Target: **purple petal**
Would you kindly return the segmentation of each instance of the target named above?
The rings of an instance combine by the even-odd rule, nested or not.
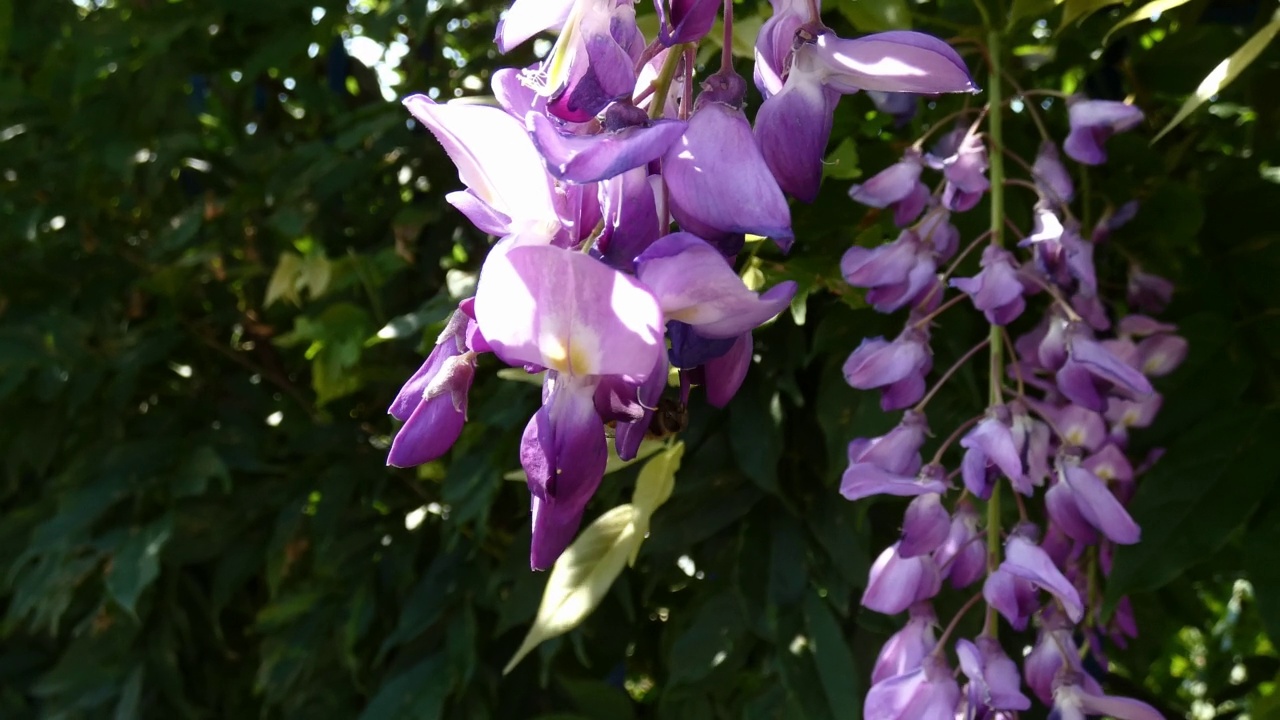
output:
[[[1010,624],[1016,630],[1022,630],[1026,628],[1029,619],[1038,607],[1034,585],[1002,569],[998,569],[988,575],[983,587],[983,596],[988,605],[998,611]]]
[[[885,208],[907,198],[920,184],[922,165],[918,155],[909,154],[900,161],[879,172],[864,183],[850,187],[849,195],[852,199],[862,204],[878,208]]]
[[[985,572],[985,546],[978,534],[978,516],[971,503],[965,499],[957,503],[947,539],[934,554],[935,560],[955,588],[959,589],[969,585]]]
[[[548,170],[556,178],[575,183],[592,183],[616,176],[628,170],[645,165],[662,156],[666,151],[684,132],[685,123],[678,120],[658,120],[648,127],[633,127],[615,132],[604,132],[592,135],[575,135],[561,133],[549,118],[532,112],[527,119],[527,127],[536,146],[546,160]]]
[[[1069,340],[1069,350],[1070,358],[1084,367],[1091,375],[1107,382],[1136,398],[1150,394],[1154,391],[1149,381],[1139,372],[1123,362],[1097,342],[1078,332]],[[1098,411],[1103,408],[1090,408]]]
[[[909,504],[904,515],[902,537],[898,547],[901,557],[908,558],[932,552],[946,541],[950,528],[950,517],[946,509],[942,504],[940,495],[936,493],[926,493],[918,496]]]
[[[460,407],[455,406],[453,398],[448,394],[441,394],[420,403],[394,438],[388,456],[388,464],[397,467],[410,467],[429,462],[443,456],[458,439],[465,421],[467,406],[465,393]],[[469,379],[465,386],[470,386]]]
[[[490,84],[495,98],[504,110],[522,123],[530,112],[545,113],[546,98],[538,94],[537,90],[521,80],[525,77],[538,71],[539,66],[535,65],[524,71],[517,68],[501,68],[493,72]]]
[[[578,44],[577,50],[571,51],[569,59],[565,60],[569,67],[567,81],[547,105],[548,112],[565,121],[579,123],[590,121],[612,102],[631,96],[637,78],[630,55],[612,36],[603,32],[588,32],[584,30],[569,41]]]
[[[1060,158],[1057,147],[1051,140],[1045,140],[1040,147],[1032,168],[1035,181],[1043,194],[1056,203],[1063,204],[1070,202],[1074,195],[1074,186],[1070,176]]]
[[[1017,665],[1006,655],[994,639],[985,635],[979,637],[976,644],[964,639],[957,640],[955,649],[962,671],[971,680],[977,705],[993,710],[1026,710],[1030,708],[1030,699],[1021,693]],[[979,709],[971,706],[971,710]]]
[[[657,239],[662,232],[658,217],[657,203],[653,183],[645,168],[637,168],[601,182],[599,188],[601,209],[604,225],[597,246],[608,264],[625,272],[633,271],[635,258]]]
[[[1171,301],[1174,288],[1173,284],[1166,279],[1153,274],[1146,273],[1136,265],[1131,268],[1127,288],[1128,303],[1140,311],[1154,314],[1162,312]]]
[[[900,555],[897,543],[882,552],[871,568],[868,584],[861,599],[861,604],[869,609],[891,615],[904,611],[913,604],[934,596],[939,591],[941,579],[933,559],[927,555],[905,558]]]
[[[648,377],[637,389],[636,400],[642,411],[634,421],[618,422],[615,431],[615,449],[620,459],[625,460],[634,459],[642,442],[647,434],[652,416],[667,383],[667,357],[660,353],[658,362]]]
[[[1143,340],[1138,346],[1138,353],[1141,370],[1144,374],[1154,377],[1162,377],[1174,371],[1185,359],[1188,349],[1188,343],[1186,339],[1175,335],[1157,335]]]
[[[922,343],[899,339],[889,343],[881,337],[864,339],[847,360],[843,367],[844,378],[852,387],[867,390],[887,386],[919,372],[928,359],[928,352]]]
[[[867,720],[954,720],[961,698],[959,687],[942,659],[926,656],[920,668],[873,685],[868,691],[864,702],[863,717]]]
[[[816,18],[809,18],[810,6],[806,0],[771,0],[773,14],[763,24],[756,38],[754,49],[755,68],[754,81],[764,98],[780,91],[784,83],[784,75],[793,52],[793,41],[801,25]]]
[[[521,448],[521,462],[528,476],[533,505],[533,535],[531,547],[531,566],[535,569],[549,568],[571,542],[579,527],[586,505],[599,485],[607,460],[607,447],[602,424],[595,410],[591,384],[579,385],[558,377],[547,401],[527,426]]]
[[[708,403],[715,407],[725,407],[740,388],[752,361],[753,342],[751,333],[747,332],[738,337],[728,352],[705,363],[704,368],[705,389]]]
[[[826,81],[830,86],[846,93],[861,90],[931,94],[950,92],[973,92],[977,89],[963,61],[951,46],[930,35],[908,31],[892,31],[873,34],[850,40],[840,38],[829,32],[820,33],[815,40],[819,61],[828,73]]]
[[[904,627],[892,636],[881,649],[877,657],[871,676],[872,683],[876,684],[898,675],[910,672],[920,667],[926,655],[934,649],[936,642],[934,627],[937,623],[937,619],[929,603],[920,603],[910,607],[910,618]]]
[[[786,281],[759,295],[747,289],[742,280],[720,252],[693,234],[681,232],[672,234],[658,240],[636,259],[636,276],[656,297],[666,318],[694,326],[700,335],[710,338],[734,338],[759,326],[785,309],[789,304],[797,286],[794,281]]]
[[[944,493],[947,489],[946,483],[938,479],[924,480],[917,477],[901,475],[890,472],[869,463],[854,463],[849,466],[843,474],[839,492],[848,500],[857,500],[880,494],[907,497],[920,495],[926,493]]]
[[[721,4],[719,0],[661,0],[655,3],[659,18],[659,37],[663,45],[670,47],[681,43],[696,42],[702,39],[713,27]]]
[[[1136,544],[1140,539],[1140,528],[1107,487],[1105,483],[1090,471],[1077,465],[1068,464],[1064,470],[1063,477],[1065,482],[1071,489],[1081,515],[1113,542],[1120,544]]]
[[[1069,103],[1069,115],[1070,131],[1064,143],[1063,149],[1068,156],[1082,164],[1099,165],[1106,161],[1107,155],[1103,145],[1112,134],[1136,127],[1144,117],[1142,111],[1131,105],[1115,101],[1083,100]]]
[[[495,40],[501,53],[505,53],[542,31],[562,27],[568,18],[571,10],[577,0],[516,0],[503,14],[498,26]]]
[[[920,449],[924,442],[927,432],[927,426],[923,414],[908,410],[903,417],[901,423],[884,436],[868,439],[856,439],[848,444],[849,463],[865,462],[890,472],[903,475],[915,475],[920,469],[921,464]]]
[[[839,98],[838,94],[824,87],[817,76],[797,72],[794,67],[783,88],[762,103],[755,117],[755,137],[765,161],[782,190],[804,202],[811,202],[816,198],[822,178],[825,152],[832,126],[834,107]]]
[[[785,199],[756,144],[749,124],[741,111],[723,104],[712,102],[703,105],[690,117],[685,133],[667,152],[663,159],[663,175],[667,183],[672,214],[685,230],[706,236],[722,233],[749,233],[773,238],[785,251],[793,238],[789,209]]]
[[[492,250],[484,262],[478,283],[475,302],[476,320],[497,356],[512,365],[529,363],[578,376],[614,374],[643,378],[656,365],[657,355],[663,352],[662,313],[653,295],[635,280],[582,253],[549,246],[504,247],[501,243]]]
[[[509,217],[499,212],[477,197],[474,192],[469,189],[447,193],[445,197],[446,201],[470,220],[481,231],[491,235],[502,236],[507,234],[512,223]]]
[[[993,417],[988,417],[980,422],[960,440],[961,447],[980,449],[988,464],[994,464],[1008,479],[1017,480],[1023,476],[1022,460],[1014,440],[1010,426]]]
[[[1026,538],[1015,534],[1007,542],[1005,548],[1005,560],[1000,564],[1000,569],[1015,576],[1031,582],[1055,596],[1073,622],[1079,622],[1083,616],[1083,607],[1077,590],[1054,564],[1046,552]]]
[[[982,261],[982,271],[974,278],[956,278],[949,283],[969,295],[975,307],[984,313],[989,322],[1000,325],[1007,324],[1020,315],[1025,307],[1022,284],[1019,279],[1013,256],[1007,251],[993,245],[984,250]]]
[[[541,158],[520,121],[498,108],[484,105],[455,103],[438,104],[424,95],[412,95],[402,101],[408,110],[432,132],[457,167],[460,178],[476,197],[498,213],[514,221],[531,220],[543,222],[554,212],[550,179],[547,175]]]
[[[1089,544],[1095,544],[1098,539],[1097,533],[1092,524],[1080,513],[1078,501],[1070,486],[1064,482],[1057,482],[1045,494],[1046,511],[1053,524],[1068,537],[1077,542]]]

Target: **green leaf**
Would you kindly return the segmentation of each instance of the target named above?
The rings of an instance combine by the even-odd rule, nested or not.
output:
[[[140,716],[139,709],[142,691],[144,667],[139,666],[131,672],[122,689],[115,708],[114,716],[115,720],[133,720]]]
[[[188,456],[174,477],[171,486],[175,498],[200,496],[206,492],[209,480],[219,480],[225,493],[229,491],[231,479],[229,471],[219,454],[209,445],[200,445]]]
[[[814,592],[805,597],[803,608],[806,621],[811,638],[811,644],[819,678],[827,697],[833,717],[845,720],[858,720],[861,716],[861,679],[848,644],[835,617],[827,603]]]
[[[594,610],[623,569],[628,559],[643,540],[644,533],[637,528],[637,521],[643,521],[644,512],[630,503],[608,510],[583,531],[558,559],[551,571],[536,618],[520,647],[503,670],[504,675],[509,673],[521,659],[541,643],[575,628]]]
[[[730,441],[736,459],[744,474],[764,490],[774,494],[778,494],[777,466],[781,457],[780,435],[770,407],[778,394],[768,394],[761,382],[748,380],[729,407],[729,425]]]
[[[740,645],[746,628],[739,608],[739,601],[732,592],[724,591],[713,596],[698,608],[693,618],[671,646],[668,658],[670,670],[670,682],[673,686],[697,683],[705,677]]]
[[[565,678],[560,680],[560,685],[584,716],[590,720],[632,720],[635,716],[634,704],[624,691],[601,681],[571,679]]]
[[[1209,417],[1185,433],[1138,483],[1138,490],[1128,510],[1142,528],[1141,543],[1118,548],[1107,589],[1108,609],[1123,595],[1160,588],[1196,564],[1210,558],[1245,523],[1275,482],[1273,440],[1280,431],[1280,414],[1249,406],[1236,406]]]
[[[293,252],[285,251],[280,256],[268,284],[264,301],[264,307],[269,307],[282,298],[297,306],[301,303],[297,285],[302,271],[303,261],[301,257]]]
[[[859,166],[859,159],[856,143],[852,137],[845,137],[827,156],[823,165],[823,177],[839,180],[849,180],[859,178],[863,174]]]
[[[1012,30],[1020,20],[1030,18],[1040,18],[1050,13],[1056,6],[1055,0],[1013,0],[1007,23],[1007,28]]]
[[[1252,583],[1258,607],[1258,613],[1267,632],[1273,643],[1280,639],[1280,563],[1275,562],[1276,549],[1280,547],[1280,504],[1272,506],[1270,512],[1254,522],[1245,539],[1241,555],[1248,580]],[[1273,495],[1272,501],[1280,499]]]
[[[905,0],[840,0],[837,7],[840,12],[858,31],[867,33],[911,28],[911,12]]]
[[[1280,10],[1277,10],[1272,20],[1229,57],[1221,62],[1207,75],[1194,92],[1184,103],[1174,117],[1152,140],[1153,144],[1184,120],[1202,104],[1211,97],[1218,94],[1237,77],[1258,57],[1280,30]]]
[[[640,471],[632,498],[632,504],[638,509],[650,515],[669,499],[674,488],[675,476],[679,469],[685,447],[682,441],[675,444],[652,457]]]
[[[1190,0],[1152,0],[1123,19],[1110,29],[1099,44],[1102,47],[1107,47],[1110,43],[1110,39],[1118,30],[1129,25],[1161,15],[1171,10],[1190,2]]]
[[[359,716],[359,720],[435,720],[444,717],[444,705],[450,686],[450,675],[447,669],[447,663],[443,654],[436,654],[428,657],[383,685],[371,702]]]
[[[130,614],[136,614],[135,606],[142,593],[156,578],[159,572],[159,556],[172,531],[172,515],[166,515],[133,532],[117,549],[112,557],[110,569],[106,576],[106,588],[111,597]]]
[[[1066,29],[1071,23],[1082,21],[1094,13],[1101,9],[1121,2],[1123,0],[1065,0],[1062,4],[1064,9],[1062,19],[1059,26],[1059,31]]]
[[[782,606],[791,605],[801,598],[808,578],[807,570],[806,546],[802,531],[797,522],[791,515],[785,512],[778,512],[773,515],[771,526],[771,545],[769,571],[769,598],[774,604]]]

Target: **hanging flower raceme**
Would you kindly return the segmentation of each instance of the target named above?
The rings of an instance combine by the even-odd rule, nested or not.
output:
[[[797,27],[791,54],[783,61],[782,84],[765,99],[756,118],[756,136],[768,164],[783,190],[804,201],[812,201],[817,193],[835,105],[840,95],[865,90],[932,94],[977,91],[962,60],[949,45],[926,34],[903,31],[879,33],[855,39],[842,39],[818,22]],[[759,77],[775,75],[776,67],[758,73]]]
[[[1043,141],[1034,159],[1019,163],[1029,177],[1013,181],[1035,192],[1031,233],[1002,243],[1003,236],[1020,232],[1001,214],[992,215],[991,231],[965,244],[950,215],[970,211],[988,195],[1003,203],[1005,177],[995,175],[980,117],[977,123],[959,125],[922,156],[920,139],[896,163],[850,189],[852,200],[893,211],[894,225],[905,228],[891,243],[848,249],[840,267],[849,285],[866,289],[866,302],[880,313],[909,309],[901,335],[863,339],[844,365],[846,381],[857,389],[880,389],[883,410],[911,407],[900,425],[882,437],[852,441],[840,493],[853,501],[877,494],[904,497],[900,537],[873,563],[861,604],[889,615],[911,610],[910,620],[883,648],[863,710],[867,717],[999,718],[1030,710],[1032,694],[1062,718],[1101,714],[1142,720],[1159,715],[1142,702],[1107,696],[1082,663],[1075,637],[1088,637],[1091,662],[1105,663],[1104,641],[1122,642],[1137,632],[1130,604],[1106,623],[1085,609],[1097,606],[1115,546],[1139,542],[1142,531],[1126,508],[1139,473],[1125,455],[1130,429],[1149,426],[1161,402],[1149,379],[1168,375],[1184,360],[1187,346],[1174,327],[1142,314],[1116,316],[1094,263],[1095,251],[1132,217],[1133,204],[1107,211],[1092,228],[1083,228],[1071,208],[1077,189],[1054,141]],[[973,358],[982,356],[990,388],[985,409],[949,433],[928,464],[922,464],[924,405]],[[1071,100],[1066,155],[1082,163],[1103,162],[1105,139],[1138,123],[1141,112],[1119,103]],[[967,351],[930,386],[935,361],[928,340],[949,308],[967,306],[980,313],[987,339]],[[955,590],[982,583],[958,613],[985,606],[984,633],[973,640],[951,638],[958,615],[939,637],[931,630],[944,579]],[[1169,302],[1172,286],[1135,268],[1130,274],[1128,303],[1140,312],[1156,312]],[[1040,636],[1025,659],[1007,656],[991,631],[1002,623],[1021,633],[1036,622]],[[940,673],[952,651],[967,682],[958,694]],[[1002,498],[1013,498],[1020,522],[1003,528]],[[1044,313],[1015,339],[1007,329],[1037,311]],[[931,193],[923,177],[925,168],[941,171],[944,182]],[[973,273],[954,272],[986,240]],[[794,68],[770,101],[781,96],[798,72]],[[951,477],[964,481],[958,499]],[[1043,513],[1027,509],[1032,502],[1043,502]],[[1031,692],[1023,693],[1019,665]]]

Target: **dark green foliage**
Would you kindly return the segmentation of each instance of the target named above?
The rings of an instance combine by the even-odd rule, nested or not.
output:
[[[875,652],[896,624],[857,605],[871,559],[898,531],[900,501],[847,503],[835,493],[848,439],[889,427],[873,396],[846,387],[839,366],[861,337],[894,331],[840,281],[836,264],[847,245],[879,243],[888,225],[844,197],[849,180],[888,165],[924,125],[895,130],[862,96],[844,100],[834,138],[855,140],[814,206],[796,208],[797,245],[787,260],[765,248],[752,258],[770,280],[797,279],[808,300],[756,337],[761,361],[726,412],[695,403],[674,497],[657,512],[639,558],[582,628],[547,643],[505,677],[499,674],[536,612],[545,576],[528,571],[528,492],[502,475],[516,468],[518,435],[538,400],[533,385],[493,377],[496,362],[483,360],[466,431],[448,458],[413,471],[384,467],[394,425],[384,410],[439,333],[457,290],[472,282],[488,243],[442,200],[460,186],[453,165],[340,41],[354,36],[404,44],[396,92],[482,88],[495,67],[532,62],[529,48],[500,59],[490,45],[501,3],[97,0],[0,1],[0,622],[0,718],[590,718],[857,718]],[[1112,141],[1112,164],[1090,172],[1089,217],[1136,196],[1144,211],[1099,252],[1110,294],[1119,297],[1127,257],[1180,283],[1171,318],[1193,342],[1187,366],[1164,382],[1165,414],[1136,444],[1170,449],[1134,502],[1148,542],[1117,554],[1113,592],[1133,591],[1142,637],[1115,654],[1118,686],[1181,714],[1196,700],[1232,712],[1275,710],[1280,603],[1275,399],[1280,391],[1280,236],[1275,225],[1280,141],[1275,47],[1220,98],[1152,148],[1145,144],[1210,68],[1242,42],[1245,29],[1216,22],[1195,2],[1165,18],[1121,31],[1130,50],[1118,64],[1089,59],[1121,10],[1104,11],[1048,42],[1057,52],[1038,70],[1017,70],[1020,84],[1058,89],[1103,80],[1135,94],[1153,118],[1139,133]],[[903,19],[944,36],[978,20],[969,2],[913,3],[844,0],[827,17],[843,31],[887,29]],[[961,372],[930,407],[933,428],[952,428],[982,404],[982,380]],[[941,371],[984,330],[948,314],[934,340]],[[588,518],[629,499],[634,469],[607,477]],[[1028,157],[1040,140],[1024,115],[1009,115],[1009,146]],[[1007,44],[1040,46],[1024,21]],[[922,118],[934,122],[963,101],[947,98]],[[1027,204],[1013,196],[1011,219],[1028,228]],[[1060,104],[1046,114],[1054,134],[1067,130]],[[676,564],[685,555],[697,566],[691,577]],[[739,13],[768,12],[748,1]]]

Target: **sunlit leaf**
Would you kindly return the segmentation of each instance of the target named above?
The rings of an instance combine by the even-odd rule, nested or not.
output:
[[[1209,98],[1219,93],[1238,76],[1258,57],[1280,30],[1280,11],[1277,11],[1273,19],[1253,36],[1233,54],[1214,68],[1199,85],[1196,90],[1184,103],[1175,116],[1153,139],[1153,144],[1179,124]]]
[[[301,257],[294,253],[286,251],[281,253],[275,269],[269,281],[263,306],[269,307],[282,298],[287,300],[296,305],[301,304],[297,286],[298,280],[303,270],[303,261]]]
[[[1189,2],[1191,0],[1153,0],[1135,11],[1116,24],[1104,37],[1099,45],[1106,47],[1109,43],[1112,36],[1120,29],[1134,23],[1153,18]]]
[[[1064,0],[1063,5],[1063,16],[1058,29],[1064,29],[1074,22],[1082,21],[1100,9],[1119,3],[1121,0]]]
[[[634,505],[624,504],[609,510],[584,530],[557,560],[550,573],[539,610],[533,624],[521,645],[503,670],[507,674],[531,651],[541,643],[575,628],[595,609],[624,567],[633,550],[644,538],[636,523],[645,514]]]
[[[671,447],[654,456],[640,471],[632,499],[632,504],[650,515],[670,497],[674,487],[675,474],[679,469],[685,447],[683,442],[677,442]]]

